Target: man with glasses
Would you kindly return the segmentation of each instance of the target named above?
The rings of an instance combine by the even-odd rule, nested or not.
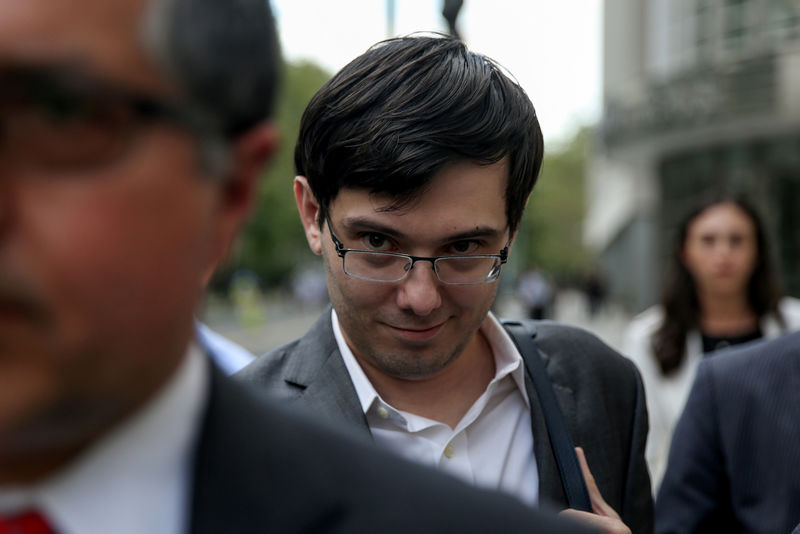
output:
[[[310,410],[318,416],[418,462],[438,467],[477,485],[508,492],[532,506],[548,502],[565,509],[566,501],[541,411],[518,349],[489,309],[542,160],[542,136],[533,107],[525,92],[488,58],[468,51],[460,40],[417,36],[381,42],[343,68],[313,97],[304,114],[294,156],[298,175],[293,188],[310,249],[323,257],[332,305],[303,337],[260,357],[238,376]],[[550,323],[538,325],[537,340],[575,443],[584,450],[597,484],[586,473],[596,515],[572,512],[611,531],[624,530],[614,509],[635,532],[652,531],[652,499],[643,455],[647,426],[641,381],[633,365],[584,331]]]
[[[226,253],[252,202],[257,178],[275,143],[275,133],[268,119],[279,64],[277,38],[267,1],[259,0],[0,0],[0,533],[137,534],[292,532],[505,532],[574,530],[567,524],[532,513],[514,501],[476,490],[320,428],[286,409],[263,403],[213,367],[195,339],[194,311],[213,268]]]

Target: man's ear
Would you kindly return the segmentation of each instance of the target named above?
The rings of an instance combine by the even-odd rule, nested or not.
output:
[[[311,189],[305,176],[297,176],[294,180],[294,193],[299,213],[305,232],[310,249],[319,256],[322,252],[321,229],[318,223],[318,219],[320,212],[320,207]]]
[[[271,123],[262,123],[252,128],[238,138],[232,146],[232,161],[229,175],[222,185],[223,189],[223,208],[233,211],[232,215],[238,216],[240,225],[246,220],[257,196],[259,182],[265,168],[272,156],[277,145],[277,131]]]
[[[214,239],[212,254],[204,277],[207,283],[218,264],[227,258],[237,235],[245,223],[256,201],[259,181],[267,164],[270,160],[277,145],[278,136],[276,128],[270,123],[264,122],[255,126],[240,136],[232,143],[230,169],[228,175],[217,179],[221,180],[219,186],[217,212],[217,234]]]

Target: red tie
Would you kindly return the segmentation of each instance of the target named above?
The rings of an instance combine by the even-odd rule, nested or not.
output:
[[[0,516],[0,534],[55,534],[46,519],[40,513],[33,511],[29,511],[18,515],[10,517]]]

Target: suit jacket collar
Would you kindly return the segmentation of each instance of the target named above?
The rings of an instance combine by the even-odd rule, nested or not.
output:
[[[289,358],[284,375],[284,381],[301,389],[305,405],[316,415],[334,422],[343,422],[355,425],[369,435],[369,428],[350,377],[337,346],[331,323],[331,307],[329,306],[299,341],[294,351],[295,357]]]

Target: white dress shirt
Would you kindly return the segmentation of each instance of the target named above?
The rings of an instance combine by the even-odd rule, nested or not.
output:
[[[186,531],[190,495],[191,459],[194,443],[208,395],[209,381],[208,361],[200,348],[193,344],[173,377],[145,406],[89,448],[74,461],[54,476],[33,487],[23,488],[0,488],[0,513],[11,514],[32,507],[45,515],[54,529],[61,534],[174,534]]]
[[[525,366],[511,339],[494,316],[490,312],[480,327],[494,354],[496,373],[486,390],[474,403],[455,427],[394,408],[381,398],[363,371],[343,337],[335,311],[332,311],[332,324],[337,344],[354,385],[375,442],[413,461],[436,467],[474,485],[512,494],[531,506],[538,505],[538,472],[534,454],[529,403],[525,386]]]

